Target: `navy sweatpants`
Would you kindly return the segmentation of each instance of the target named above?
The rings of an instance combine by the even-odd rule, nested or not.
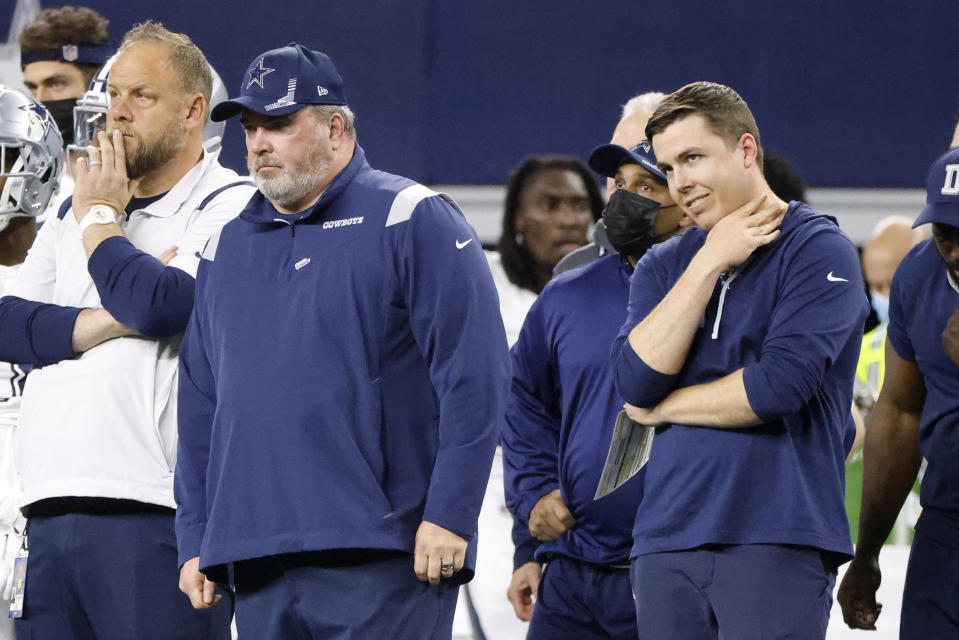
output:
[[[636,596],[637,624],[643,640],[672,639],[676,638],[738,640],[789,638],[808,640],[825,637],[831,606],[837,568],[831,558],[819,550],[777,545],[749,545],[711,546],[693,550],[645,555],[632,559],[631,580]]]
[[[629,579],[629,570],[597,566],[557,555],[547,564],[541,577],[535,607],[526,638],[530,640],[635,640],[637,636],[635,606]]]
[[[145,513],[116,515],[71,514],[31,518],[27,528],[29,549],[23,618],[16,621],[16,636],[20,640],[229,640],[232,610],[228,596],[212,610],[196,611],[178,587],[179,575],[173,515]]]
[[[959,550],[942,544],[922,533],[920,526],[915,533],[909,557],[901,613],[900,637],[905,639],[920,638],[959,638]]]
[[[418,580],[413,571],[413,556],[406,553],[357,550],[354,554],[334,553],[307,553],[268,557],[235,563],[233,567],[233,581],[236,591],[236,620],[239,637],[260,640],[310,640],[317,637],[326,640],[448,640],[451,635],[458,588],[444,583],[433,585]]]

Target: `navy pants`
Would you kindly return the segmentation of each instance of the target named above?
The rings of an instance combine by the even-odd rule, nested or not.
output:
[[[959,638],[959,550],[941,544],[922,533],[921,528],[916,531],[909,556],[901,613],[900,638],[906,639],[921,638]]]
[[[268,557],[235,563],[233,567],[233,580],[236,591],[236,620],[239,637],[260,640],[311,640],[318,637],[327,640],[446,640],[450,639],[458,589],[442,582],[438,586],[419,581],[413,571],[413,557],[406,553],[359,550],[352,554],[338,553],[307,553]]]
[[[775,545],[735,545],[731,546],[711,546],[692,550],[639,556],[632,563],[631,580],[636,596],[637,624],[643,640],[670,639],[710,639],[739,640],[785,638],[808,640],[825,638],[837,568],[828,555],[814,549]]]
[[[16,621],[16,636],[21,640],[229,640],[232,611],[228,597],[212,610],[196,611],[178,587],[179,576],[173,514],[145,514],[103,515],[75,514],[31,518],[28,527],[29,552],[23,618]]]
[[[606,639],[637,640],[637,631],[634,602],[627,569],[617,569],[593,565],[557,555],[545,567],[539,586],[537,599],[526,640],[597,640]]]

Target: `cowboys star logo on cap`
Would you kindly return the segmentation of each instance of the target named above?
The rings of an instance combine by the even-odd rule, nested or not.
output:
[[[263,82],[264,77],[276,69],[265,67],[263,63],[263,57],[258,62],[258,64],[249,70],[250,78],[246,88],[250,88],[253,84],[257,84],[261,89],[265,89]]]
[[[68,44],[62,46],[62,56],[65,61],[69,62],[73,62],[77,60],[79,53],[77,46],[72,44]]]
[[[220,102],[211,109],[211,121],[218,122],[240,114],[245,109],[264,115],[275,116],[288,116],[311,104],[347,105],[342,78],[330,58],[322,52],[312,50],[294,42],[286,46],[264,52],[253,58],[240,84],[240,96]],[[268,90],[265,76],[276,71],[275,75],[270,77]]]

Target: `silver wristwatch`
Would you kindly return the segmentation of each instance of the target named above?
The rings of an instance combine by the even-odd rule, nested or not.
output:
[[[96,224],[109,224],[117,222],[117,212],[110,207],[105,205],[93,205],[84,218],[80,221],[79,226],[81,234],[90,226]]]

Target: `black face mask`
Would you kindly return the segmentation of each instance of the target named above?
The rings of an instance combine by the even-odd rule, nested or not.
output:
[[[608,238],[613,247],[624,257],[628,256],[638,259],[652,246],[661,240],[655,230],[655,222],[660,209],[659,203],[624,189],[619,189],[610,198],[603,212]]]
[[[64,145],[72,144],[74,140],[73,113],[74,108],[77,102],[77,98],[70,98],[59,100],[50,100],[43,102],[43,104],[55,121],[63,139]]]

